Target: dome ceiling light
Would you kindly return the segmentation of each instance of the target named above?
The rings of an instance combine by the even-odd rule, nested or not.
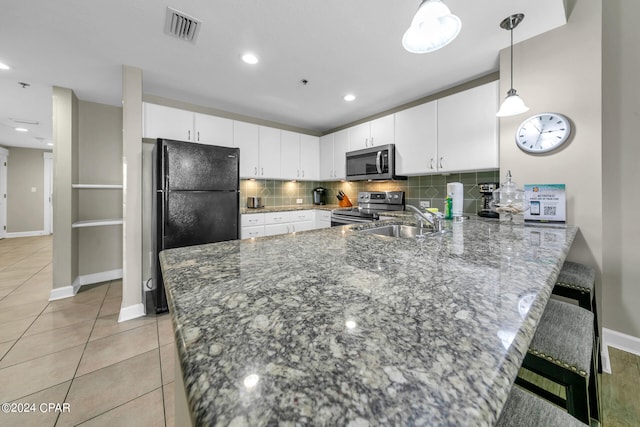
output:
[[[461,21],[457,16],[452,14],[447,6],[441,0],[423,0],[418,9],[412,21],[411,25],[406,31],[402,39],[403,48],[412,53],[427,53],[435,51],[445,46],[455,39],[461,30]]]

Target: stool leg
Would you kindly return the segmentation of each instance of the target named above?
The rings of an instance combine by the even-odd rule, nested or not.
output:
[[[592,358],[591,362],[592,366],[590,375],[589,380],[589,396],[590,414],[591,418],[601,421],[601,417],[600,394],[599,387],[597,379],[597,368],[596,364],[597,359],[594,354],[596,351],[599,355],[601,353],[594,347],[594,353],[592,353]]]

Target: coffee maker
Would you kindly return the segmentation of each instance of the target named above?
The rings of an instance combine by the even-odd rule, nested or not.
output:
[[[499,214],[492,209],[493,193],[499,186],[499,182],[490,182],[478,184],[479,190],[482,196],[482,209],[478,212],[478,216],[488,218],[499,218]]]
[[[321,187],[317,187],[312,190],[313,198],[313,204],[316,205],[325,205],[326,203],[326,197],[327,191],[325,188]]]

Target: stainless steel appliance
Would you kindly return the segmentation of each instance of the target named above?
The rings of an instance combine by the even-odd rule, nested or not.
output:
[[[387,180],[406,179],[408,178],[395,175],[395,144],[389,144],[387,145],[373,147],[346,153],[346,179],[351,181],[362,180]]]
[[[336,209],[332,211],[331,220],[331,226],[337,226],[369,222],[377,220],[387,212],[404,210],[405,199],[403,191],[390,191],[386,192],[358,192],[358,206],[350,208]]]
[[[326,204],[327,196],[327,191],[325,188],[321,187],[317,187],[312,190],[313,198],[313,204],[316,205],[324,205]]]
[[[248,198],[247,196],[247,208],[261,208],[265,206],[262,203],[262,198],[260,197],[253,197],[249,196]]]
[[[482,196],[482,209],[478,212],[478,216],[482,217],[491,218],[499,218],[499,214],[493,210],[492,205],[493,197],[493,193],[499,186],[499,182],[490,182],[478,184],[480,192]]]
[[[153,278],[152,308],[158,313],[168,310],[158,256],[159,252],[166,249],[238,239],[240,226],[239,203],[239,149],[207,145],[163,139],[158,139],[153,152],[153,189],[154,193],[153,214],[153,243],[152,272]]]

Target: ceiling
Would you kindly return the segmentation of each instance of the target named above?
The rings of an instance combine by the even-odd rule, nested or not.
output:
[[[48,149],[52,138],[51,119],[51,86],[72,88],[79,99],[113,105],[121,105],[122,64],[142,68],[144,93],[196,104],[319,132],[323,132],[429,95],[498,70],[498,52],[509,45],[509,33],[499,27],[500,20],[514,13],[524,13],[526,18],[514,32],[515,43],[565,24],[566,18],[563,0],[444,0],[447,5],[462,21],[462,32],[451,44],[436,52],[419,55],[408,53],[401,47],[401,39],[419,5],[419,0],[118,0],[103,1],[68,0],[9,0],[4,2],[0,19],[0,61],[12,67],[10,71],[0,71],[0,145]],[[192,43],[170,37],[163,32],[167,5],[202,21],[197,41]],[[248,66],[239,59],[247,51],[253,52],[261,59],[257,65]],[[13,129],[18,126],[12,119],[35,121],[39,123],[19,125],[31,131],[20,134]],[[349,104],[341,98],[347,93],[354,93],[358,98]],[[17,82],[30,83],[23,89]]]

